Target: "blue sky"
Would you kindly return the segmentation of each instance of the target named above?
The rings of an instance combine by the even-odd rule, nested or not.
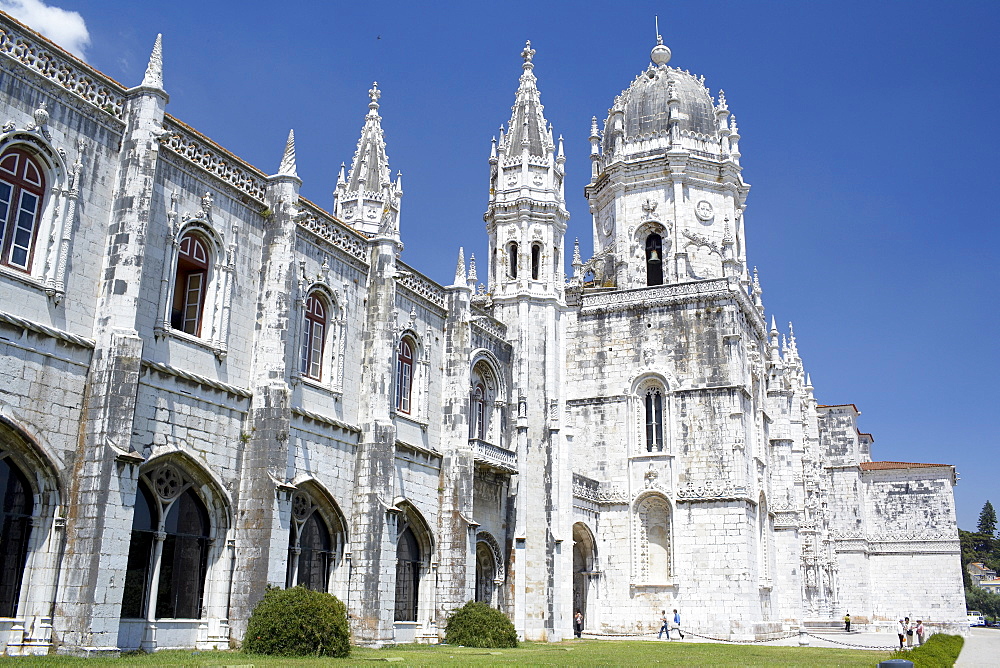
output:
[[[752,186],[746,216],[749,262],[759,267],[768,317],[774,313],[783,330],[793,320],[801,353],[821,404],[855,403],[862,412],[860,427],[874,434],[874,459],[955,464],[961,477],[956,493],[960,527],[973,530],[985,499],[1000,503],[1000,485],[996,483],[1000,301],[987,284],[1000,262],[995,161],[1000,153],[1000,70],[996,42],[1000,17],[998,2],[505,2],[224,2],[176,0],[161,2],[53,0],[51,4],[80,14],[91,43],[83,44],[79,25],[64,14],[34,14],[61,30],[59,40],[82,50],[89,63],[128,86],[139,84],[156,32],[162,32],[169,112],[268,173],[276,171],[289,127],[295,129],[303,195],[329,209],[338,166],[351,160],[367,108],[367,91],[377,79],[391,168],[403,172],[402,230],[405,261],[443,284],[451,282],[458,247],[484,257],[489,140],[509,117],[525,39],[531,39],[545,114],[566,141],[569,232],[589,255],[591,221],[582,191],[589,177],[588,141],[591,115],[603,120],[615,97],[647,65],[656,15],[673,64],[704,76],[714,95],[722,87],[739,122],[744,176]],[[37,10],[39,0],[0,0],[0,6],[18,4]]]

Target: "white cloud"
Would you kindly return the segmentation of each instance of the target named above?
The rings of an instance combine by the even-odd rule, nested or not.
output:
[[[0,0],[0,9],[59,45],[66,50],[80,58],[85,58],[85,51],[90,43],[90,37],[83,17],[77,12],[47,5],[41,0]]]

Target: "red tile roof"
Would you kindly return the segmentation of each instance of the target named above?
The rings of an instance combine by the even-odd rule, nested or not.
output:
[[[863,462],[859,465],[861,469],[866,471],[877,470],[920,468],[945,467],[951,467],[951,465],[943,464],[917,463],[884,461],[874,461],[872,462]]]

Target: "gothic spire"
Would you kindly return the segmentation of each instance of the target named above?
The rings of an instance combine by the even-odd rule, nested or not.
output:
[[[535,52],[529,40],[521,54],[523,60],[521,76],[505,141],[501,147],[504,156],[509,158],[520,156],[525,149],[528,155],[542,158],[548,157],[554,148],[545,120],[536,78],[533,72],[533,59]]]
[[[455,283],[456,285],[464,283],[466,280],[466,265],[464,257],[464,248],[460,246],[455,274]]]
[[[366,234],[385,233],[398,235],[398,219],[400,199],[402,195],[401,178],[392,183],[379,109],[380,92],[376,81],[368,92],[370,100],[367,113],[350,169],[346,175],[339,176],[335,194],[335,215]]]
[[[349,173],[348,191],[366,190],[370,192],[379,192],[383,183],[390,181],[390,173],[383,132],[381,125],[381,118],[378,112],[381,93],[375,81],[369,91],[370,103],[369,108]]]
[[[154,45],[152,50],[141,86],[163,90],[162,53],[162,34],[158,34],[155,40]]]
[[[294,130],[290,130],[288,136],[284,152],[278,171],[278,175],[297,177],[294,134]]]

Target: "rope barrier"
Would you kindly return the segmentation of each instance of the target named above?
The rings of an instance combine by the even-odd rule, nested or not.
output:
[[[767,639],[737,640],[713,637],[688,631],[675,627],[679,632],[713,642],[746,645],[753,644],[760,644],[790,639],[804,635],[814,639],[846,647],[868,650],[884,650],[893,651],[898,649],[894,646],[875,646],[847,643],[816,635],[811,633],[795,631],[782,636]],[[607,633],[585,632],[586,636],[607,637],[650,637],[658,634],[653,632],[643,633]]]

